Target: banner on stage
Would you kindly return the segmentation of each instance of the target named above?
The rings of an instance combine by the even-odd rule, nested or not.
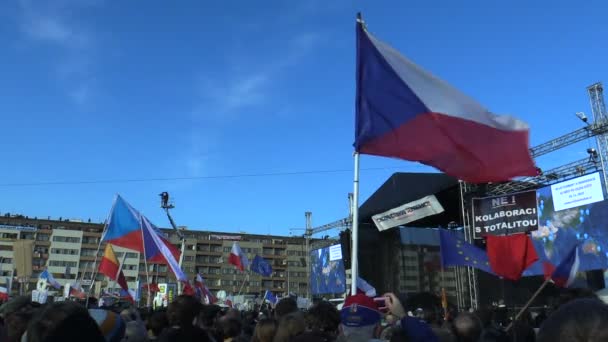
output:
[[[537,201],[536,190],[533,190],[506,195],[472,199],[472,209],[474,232],[474,238],[480,239],[485,235],[502,235],[527,232],[537,230],[538,226]]]
[[[595,173],[576,178],[556,184],[551,186],[552,197],[555,211],[559,211],[597,202],[603,201],[604,199],[600,173]]]
[[[372,218],[379,231],[383,231],[395,227],[419,220],[426,217],[437,214],[442,213],[444,209],[434,195],[430,195],[382,213],[373,216]]]

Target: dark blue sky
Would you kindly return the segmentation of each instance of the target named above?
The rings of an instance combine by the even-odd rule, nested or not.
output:
[[[352,190],[352,172],[280,176],[219,178],[215,179],[34,186],[8,186],[16,183],[190,177],[352,169],[354,110],[355,13],[362,11],[370,31],[427,69],[480,101],[494,112],[514,115],[530,123],[532,145],[581,127],[574,115],[576,111],[590,112],[585,86],[608,78],[606,65],[607,7],[602,1],[373,1],[132,1],[86,0],[30,1],[8,0],[0,4],[0,90],[1,136],[0,211],[30,215],[103,220],[109,211],[114,194],[118,192],[161,227],[169,225],[159,208],[157,194],[168,190],[176,199],[175,217],[179,224],[199,229],[287,234],[288,228],[304,226],[304,210],[313,211],[313,224],[322,224],[347,215],[347,193]],[[414,163],[363,156],[362,168],[387,168],[361,172],[362,201],[394,171],[431,171]],[[589,141],[538,160],[543,169],[585,157]]]

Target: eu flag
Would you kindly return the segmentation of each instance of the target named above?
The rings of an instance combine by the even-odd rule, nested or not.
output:
[[[259,274],[260,274],[265,277],[269,277],[272,273],[272,268],[270,264],[264,259],[258,255],[255,255],[250,267],[250,270]]]
[[[268,302],[273,304],[276,305],[278,301],[278,298],[270,291],[266,290],[265,294],[263,299]]]
[[[450,266],[467,266],[479,269],[491,274],[494,274],[490,266],[488,257],[485,251],[465,241],[462,237],[458,236],[451,232],[440,228],[441,259],[443,267]]]

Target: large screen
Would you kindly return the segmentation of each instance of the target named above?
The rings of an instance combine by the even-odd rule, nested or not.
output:
[[[568,253],[576,244],[580,245],[579,253],[581,271],[604,269],[608,268],[608,201],[604,201],[601,178],[601,173],[594,173],[539,189],[537,193],[539,224],[539,230],[530,233],[540,260],[526,271],[525,275],[537,275],[543,273],[543,262],[548,261],[555,265],[565,258]]]
[[[344,293],[346,290],[346,281],[344,265],[342,258],[341,245],[339,244],[311,251],[310,259],[311,269],[311,291],[313,295]]]

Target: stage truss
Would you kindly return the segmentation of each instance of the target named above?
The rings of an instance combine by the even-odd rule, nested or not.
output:
[[[586,126],[564,135],[531,148],[530,152],[533,158],[554,152],[581,141],[595,137],[598,150],[588,149],[589,157],[566,164],[550,170],[544,171],[539,170],[539,175],[535,177],[527,177],[504,183],[476,184],[470,184],[460,181],[460,203],[462,211],[462,217],[466,241],[473,243],[473,230],[470,223],[471,215],[471,198],[488,196],[501,195],[539,188],[592,172],[601,171],[604,182],[604,192],[608,183],[608,171],[605,166],[608,161],[608,114],[606,110],[603,93],[602,83],[595,83],[587,88],[592,110],[592,120],[591,124],[583,113],[577,113],[577,116]],[[457,267],[456,273],[457,289],[457,300],[459,309],[478,308],[478,293],[477,270],[470,267]]]

